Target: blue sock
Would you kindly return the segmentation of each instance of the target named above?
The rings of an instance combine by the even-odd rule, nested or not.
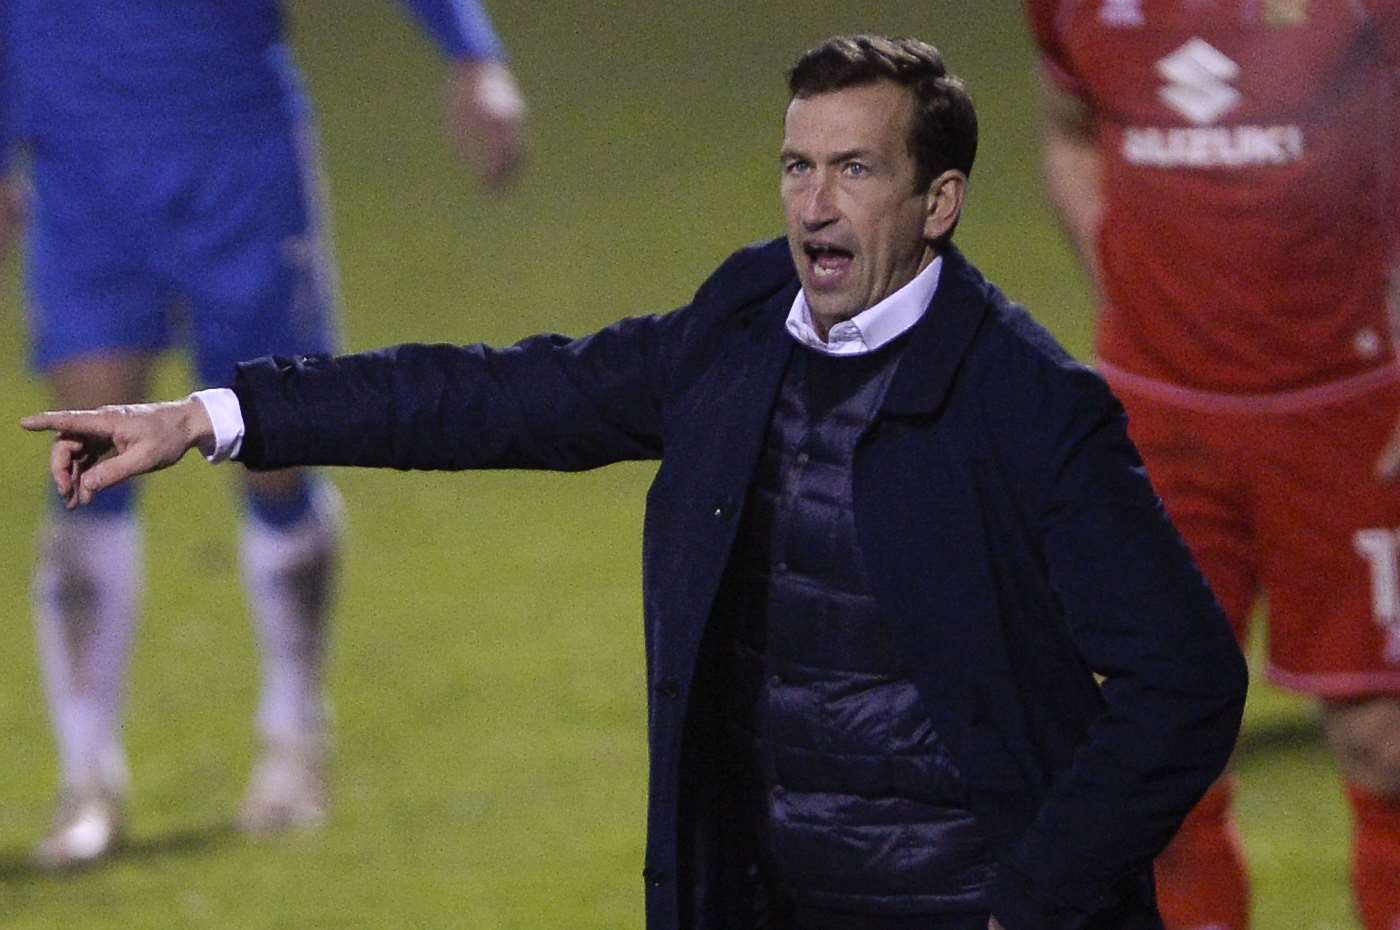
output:
[[[314,484],[313,480],[303,477],[298,483],[297,488],[290,494],[273,496],[247,492],[246,497],[247,505],[252,517],[262,524],[275,529],[285,528],[295,524],[304,518],[312,510]]]
[[[106,516],[120,516],[129,513],[134,505],[136,489],[132,481],[126,481],[101,490],[95,494],[90,504],[87,505],[74,512]],[[62,498],[55,494],[51,498],[57,510],[63,510],[64,506]]]

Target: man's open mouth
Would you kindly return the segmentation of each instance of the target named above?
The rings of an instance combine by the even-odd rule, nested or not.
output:
[[[804,250],[811,264],[814,278],[817,282],[834,280],[848,269],[853,259],[853,252],[831,245],[809,243],[804,246]]]

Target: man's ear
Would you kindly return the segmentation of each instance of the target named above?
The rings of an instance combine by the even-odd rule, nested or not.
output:
[[[962,210],[968,182],[967,176],[960,171],[949,169],[934,179],[925,195],[926,213],[924,235],[925,241],[937,241],[947,234],[956,224]]]

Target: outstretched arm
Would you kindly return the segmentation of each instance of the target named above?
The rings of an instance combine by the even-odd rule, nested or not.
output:
[[[654,458],[660,455],[663,429],[661,405],[675,341],[665,334],[682,323],[683,315],[626,319],[580,340],[554,335],[533,336],[507,348],[411,344],[335,358],[266,359],[238,366],[234,386],[247,428],[237,459],[255,470],[314,465],[443,470],[491,468],[586,469],[626,459]]]
[[[688,317],[684,310],[663,316],[626,319],[583,339],[536,335],[507,348],[409,344],[338,358],[263,359],[239,365],[233,392],[202,392],[182,401],[43,413],[20,421],[24,429],[58,432],[49,464],[57,489],[71,508],[90,503],[94,493],[120,481],[172,465],[193,447],[215,460],[231,455],[253,470],[310,465],[378,466],[403,469],[534,468],[575,471],[622,460],[658,457],[662,443],[662,401],[678,341],[674,333]],[[217,426],[220,403],[219,393],[235,396],[241,431]]]
[[[22,428],[32,431],[52,431],[58,433],[50,453],[50,469],[56,488],[70,510],[91,503],[94,493],[124,480],[171,466],[189,450],[197,447],[209,454],[213,451],[214,435],[209,415],[200,401],[189,397],[183,401],[102,407],[94,410],[47,412],[21,419]]]

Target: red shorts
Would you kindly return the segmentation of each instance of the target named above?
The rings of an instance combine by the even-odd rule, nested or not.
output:
[[[1105,373],[1130,414],[1130,433],[1142,454],[1154,486],[1243,641],[1254,603],[1262,596],[1268,605],[1268,678],[1283,687],[1325,697],[1352,697],[1377,693],[1400,693],[1400,483],[1383,483],[1374,478],[1373,464],[1400,417],[1400,387],[1393,375],[1258,399],[1199,394],[1140,380],[1109,369]]]

